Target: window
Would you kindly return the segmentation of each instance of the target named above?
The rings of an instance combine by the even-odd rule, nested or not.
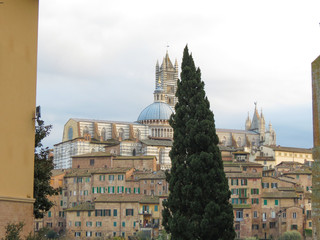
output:
[[[306,211],[307,219],[311,219],[311,210],[308,210]]]
[[[298,226],[296,225],[291,225],[291,230],[298,230]]]
[[[90,159],[90,166],[94,166],[95,162],[95,159]]]
[[[118,180],[124,180],[124,175],[118,175]]]
[[[272,211],[271,214],[271,218],[275,218],[276,216],[276,215],[275,211]]]
[[[81,222],[80,221],[76,221],[75,224],[76,227],[81,226]]]
[[[264,201],[264,205],[267,205],[267,200],[265,199]]]
[[[259,204],[259,198],[252,198],[252,204]]]
[[[269,188],[269,183],[262,183],[262,188]]]
[[[80,182],[81,183],[82,181],[82,177],[77,177],[77,182],[79,183]]]
[[[72,140],[73,136],[73,128],[71,127],[69,127],[68,132],[68,140]]]
[[[284,217],[282,218],[286,218],[286,212],[283,212],[282,216]]]
[[[277,188],[277,183],[271,183],[271,188]]]
[[[113,222],[113,226],[116,227],[117,226],[117,222]]]
[[[262,215],[263,221],[266,221],[267,217],[267,214],[264,212]]]
[[[231,185],[238,185],[238,179],[231,179]]]
[[[87,237],[91,237],[92,236],[92,232],[90,231],[86,231],[86,235]]]
[[[102,226],[102,222],[101,221],[97,221],[96,223],[96,227],[101,227]]]
[[[51,211],[48,212],[48,217],[51,217],[52,215]]]
[[[80,237],[81,236],[81,232],[75,232],[75,237]]]
[[[122,227],[125,227],[125,222],[122,222]]]
[[[296,179],[299,179],[299,175],[296,175]]]
[[[259,229],[259,225],[257,224],[253,224],[252,227],[253,230],[258,230]]]
[[[100,181],[105,181],[105,175],[100,175],[99,178]]]
[[[86,224],[87,227],[91,227],[92,226],[92,222],[91,221],[87,221]]]
[[[80,211],[77,211],[77,215],[79,218],[80,214]]]
[[[134,209],[126,209],[126,216],[133,216],[134,214]]]
[[[239,203],[239,199],[237,198],[232,198],[232,204],[238,204]]]
[[[308,223],[309,227],[312,227],[312,222],[311,221]]]
[[[136,194],[140,194],[140,188],[134,188],[134,193]]]
[[[86,177],[85,180],[85,182],[90,182],[90,178],[88,177]]]
[[[264,229],[266,228],[266,224],[264,222],[262,225],[263,230]]]
[[[231,189],[231,194],[234,195],[238,195],[238,189]]]
[[[126,188],[126,193],[131,193],[131,188]]]
[[[47,222],[46,226],[50,228],[52,228],[52,222]]]
[[[278,206],[279,204],[279,200],[275,199],[275,206]]]
[[[276,222],[271,222],[269,223],[270,229],[277,227],[276,226]]]
[[[123,193],[124,191],[124,187],[122,186],[118,186],[117,189],[117,193]]]
[[[253,217],[256,218],[258,217],[258,215],[257,211],[254,211],[253,213]]]
[[[241,183],[242,187],[243,185],[247,185],[247,179],[241,179]]]
[[[88,194],[88,190],[84,190],[84,195],[87,196]]]
[[[240,230],[240,224],[235,224],[235,230]]]
[[[108,189],[108,193],[115,193],[114,186],[109,186]]]
[[[109,209],[102,209],[98,210],[95,210],[95,216],[111,216],[111,210]]]
[[[154,211],[157,212],[158,212],[158,205],[155,205],[154,207]]]
[[[296,212],[293,212],[293,218],[296,219],[297,217],[297,216]]]
[[[114,175],[109,175],[109,181],[113,181],[114,179]]]
[[[101,237],[102,235],[102,233],[100,232],[96,232],[95,235],[97,237]]]
[[[251,194],[259,194],[259,189],[251,189]]]
[[[236,211],[236,217],[237,221],[243,220],[243,211]]]
[[[114,209],[113,212],[113,216],[117,216],[117,209]]]
[[[61,200],[60,202],[60,206],[63,206],[63,201]]]

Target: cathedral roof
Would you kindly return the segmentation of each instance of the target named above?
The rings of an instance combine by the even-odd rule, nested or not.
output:
[[[167,104],[163,102],[154,102],[143,110],[140,114],[137,120],[139,122],[146,120],[169,120],[170,117],[172,113],[174,113],[173,109]]]

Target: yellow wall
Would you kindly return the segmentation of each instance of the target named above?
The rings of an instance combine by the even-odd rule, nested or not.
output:
[[[0,129],[1,134],[0,143],[1,174],[0,175],[0,197],[21,198],[33,198],[34,138],[34,118],[36,95],[37,51],[38,11],[38,0],[2,0],[0,6],[0,31],[1,35],[0,46],[0,98],[1,106]]]

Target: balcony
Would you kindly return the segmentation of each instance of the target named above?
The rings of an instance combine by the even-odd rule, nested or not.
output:
[[[150,210],[143,210],[145,211],[141,210],[139,211],[139,215],[152,215],[152,211]]]
[[[140,224],[140,229],[145,228],[159,228],[159,224],[154,224],[146,223],[144,224]]]

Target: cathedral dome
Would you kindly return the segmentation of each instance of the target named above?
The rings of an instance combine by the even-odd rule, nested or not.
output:
[[[139,122],[141,122],[147,120],[169,120],[170,117],[172,113],[174,113],[173,109],[166,103],[162,102],[154,102],[143,110],[140,114],[137,120]]]

